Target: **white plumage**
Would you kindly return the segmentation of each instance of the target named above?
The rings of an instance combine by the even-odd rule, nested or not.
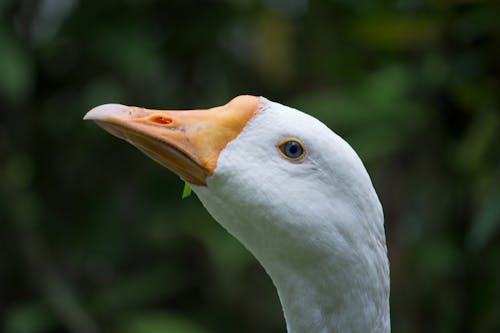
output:
[[[192,185],[193,189],[211,215],[252,253],[264,267],[276,286],[285,316],[288,332],[295,333],[326,332],[390,332],[389,301],[389,269],[386,248],[382,209],[370,179],[362,163],[355,152],[346,142],[315,118],[296,110],[260,97],[256,102],[256,110],[244,124],[236,138],[229,138],[218,154],[216,163],[202,183]],[[303,158],[296,160],[287,158],[280,151],[280,143],[288,139],[296,140],[304,146]],[[98,107],[86,118],[95,120],[108,130],[107,124],[119,125],[126,130],[132,128],[117,121],[118,117],[111,116],[108,105],[101,114]],[[232,112],[240,106],[233,100],[233,106],[220,112]],[[175,120],[175,112],[161,113]],[[200,126],[187,127],[188,131],[199,131]],[[161,143],[157,144],[154,154],[161,153]],[[168,152],[176,142],[167,141]],[[124,133],[114,134],[124,138]]]

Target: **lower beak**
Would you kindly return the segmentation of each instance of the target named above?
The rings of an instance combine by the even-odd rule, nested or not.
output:
[[[225,105],[204,110],[187,110],[181,111],[159,110],[152,110],[115,104],[109,104],[98,106],[87,113],[84,119],[93,121],[110,133],[129,142],[159,163],[172,171],[188,182],[194,185],[205,186],[207,177],[212,176],[217,166],[218,157],[227,144],[239,135],[247,123],[259,109],[260,97],[244,95],[235,98]]]

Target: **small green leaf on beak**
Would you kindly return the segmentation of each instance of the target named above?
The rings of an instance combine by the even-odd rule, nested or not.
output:
[[[184,199],[190,196],[192,191],[191,187],[190,186],[186,181],[184,184],[184,186],[182,195],[182,199]]]

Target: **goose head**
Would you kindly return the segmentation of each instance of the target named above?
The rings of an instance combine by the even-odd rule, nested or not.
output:
[[[256,96],[239,96],[223,106],[206,110],[172,111],[151,110],[114,104],[99,106],[88,112],[85,118],[92,120],[112,134],[129,142],[191,184],[193,190],[211,215],[249,250],[263,266],[277,288],[289,332],[388,332],[390,328],[389,309],[389,271],[386,248],[382,209],[368,174],[359,157],[348,143],[317,119],[295,109]]]

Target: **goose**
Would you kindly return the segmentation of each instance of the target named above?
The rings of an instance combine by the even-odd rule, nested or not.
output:
[[[127,141],[186,181],[213,218],[248,249],[264,268],[276,287],[283,311],[288,333],[340,332],[390,332],[389,296],[390,292],[389,265],[387,254],[382,207],[363,163],[348,143],[317,119],[302,112],[261,97],[242,95],[221,106],[203,110],[153,110],[116,104],[107,104],[95,107],[86,114],[84,119],[92,120],[111,134]]]

